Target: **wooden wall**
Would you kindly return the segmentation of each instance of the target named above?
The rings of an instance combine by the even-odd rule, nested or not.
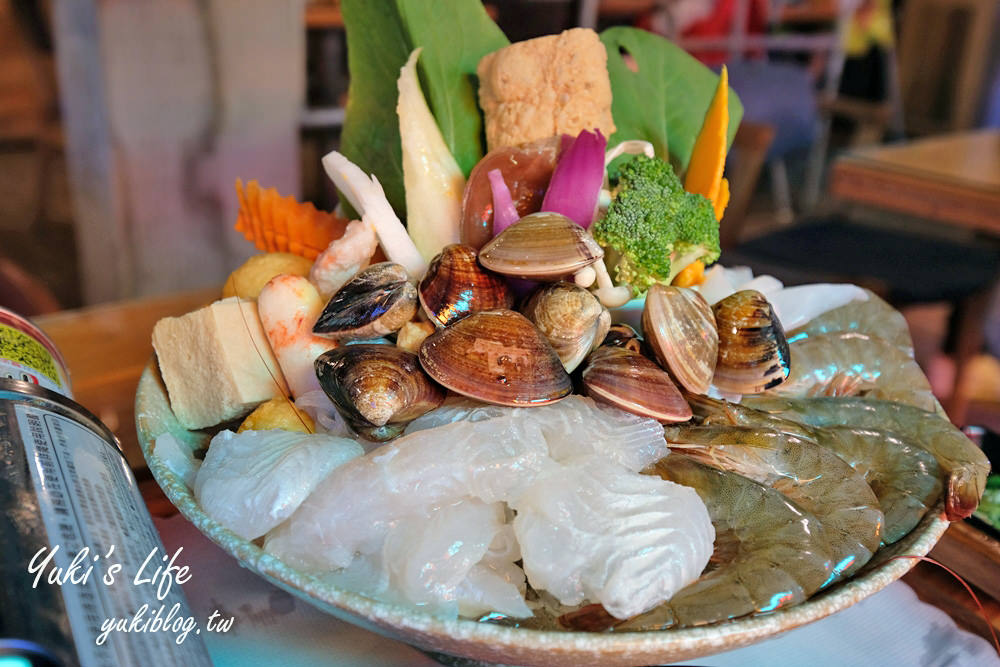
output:
[[[236,178],[255,179],[286,194],[299,194],[298,132],[305,92],[305,36],[302,0],[77,0],[53,4],[58,73],[85,302],[92,303],[217,284],[254,249],[232,229],[237,209],[233,184]]]

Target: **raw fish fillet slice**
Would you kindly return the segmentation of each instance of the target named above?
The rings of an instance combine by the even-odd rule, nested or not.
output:
[[[466,399],[449,399],[440,407],[411,422],[405,432],[409,433],[463,420],[476,422],[500,418],[535,421],[542,429],[550,455],[556,461],[588,453],[600,454],[636,472],[667,455],[662,425],[652,419],[645,418],[611,407],[600,406],[590,398],[572,395],[556,403],[542,407],[514,408],[486,405]]]
[[[457,590],[474,566],[483,558],[496,534],[503,524],[504,510],[502,503],[487,504],[474,499],[466,499],[439,508],[426,517],[411,517],[399,520],[388,533],[384,544],[382,562],[387,568],[390,585],[409,602],[454,616],[457,612]]]
[[[474,423],[458,422],[404,436],[341,468],[327,478],[290,518],[268,535],[264,549],[289,563],[306,569],[321,570],[348,566],[356,553],[371,553],[380,549],[391,524],[402,517],[417,514],[428,515],[435,508],[470,495],[489,504],[519,495],[540,472],[556,465],[549,459],[541,431],[535,422],[500,419]]]
[[[439,427],[459,421],[470,422],[477,422],[506,416],[520,410],[532,410],[538,408],[513,408],[481,403],[461,396],[448,396],[439,407],[426,413],[415,419],[407,425],[404,433],[408,435],[415,432]]]
[[[526,582],[524,571],[515,563],[522,558],[512,524],[504,522],[482,560],[474,566],[458,590],[459,613],[467,617],[476,617],[492,611],[518,618],[531,616],[532,612],[525,602]],[[504,520],[509,521],[514,513],[506,507]]]
[[[600,603],[613,615],[621,619],[639,614],[669,599],[677,591],[698,578],[713,552],[714,529],[704,504],[692,489],[647,476],[637,475],[598,456],[592,455],[569,461],[561,469],[538,477],[532,486],[511,505],[517,512],[513,524],[523,555],[524,569],[533,588],[546,590],[564,604],[575,605],[587,600]]]
[[[584,454],[598,454],[636,473],[667,455],[668,451],[663,435],[663,426],[655,420],[638,416],[610,406],[604,408],[588,397],[573,395],[555,404],[538,408],[532,408],[532,418],[538,422],[545,436],[550,456],[559,463]]]
[[[352,440],[323,435],[311,435],[281,430],[249,431],[237,434],[227,430],[219,433],[212,440],[207,454],[195,478],[194,495],[206,513],[234,533],[248,540],[262,536],[291,515],[333,469],[362,454],[362,448]]]
[[[474,566],[457,590],[459,613],[466,617],[475,618],[487,613],[496,612],[510,617],[521,618],[531,616],[532,612],[525,602],[524,597],[526,588],[524,571],[512,562],[500,563],[492,563],[480,562]]]
[[[428,598],[426,594],[431,588],[415,590],[425,594],[417,599],[391,584],[392,569],[422,567],[425,563],[418,564],[409,551],[404,551],[401,555],[406,565],[389,567],[390,559],[400,557],[394,550],[387,549],[371,554],[358,554],[347,568],[317,574],[321,579],[340,589],[349,590],[395,604],[421,604],[443,616],[455,617],[457,612],[471,618],[490,612],[497,612],[513,617],[531,616],[531,612],[524,600],[526,585],[524,573],[513,561],[520,558],[511,526],[503,523],[499,528],[489,549],[480,561],[471,566],[457,587],[435,586],[435,590],[447,594],[439,599]],[[504,516],[495,510],[503,505],[485,505],[477,501],[468,500],[443,508],[449,520],[480,516],[486,525]],[[418,534],[409,547],[419,549],[416,540],[424,539],[423,530],[439,520],[434,511],[430,517],[421,517],[415,522],[412,517],[398,522],[399,528],[392,529],[386,543],[395,542],[400,543],[403,532],[398,529],[405,525],[415,526]],[[429,552],[428,563],[438,558],[442,551],[440,547]],[[440,531],[435,531],[435,544],[440,545],[443,537]],[[415,573],[419,576],[429,575],[441,579],[431,571]],[[505,532],[516,549],[511,551]],[[463,533],[459,538],[464,541],[469,537]],[[481,508],[491,508],[484,514]],[[468,512],[470,503],[474,508]]]

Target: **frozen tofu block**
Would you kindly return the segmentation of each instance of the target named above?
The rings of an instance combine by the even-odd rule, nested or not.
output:
[[[599,129],[608,138],[615,130],[611,112],[612,94],[607,68],[607,53],[596,32],[590,29],[576,28],[557,34],[516,43],[484,56],[478,66],[480,105],[485,113],[487,143],[490,150],[504,146],[515,145],[564,133],[575,136],[581,131]]]
[[[287,393],[288,389],[259,320],[256,303],[231,297],[180,317],[163,318],[155,325],[152,338],[162,376],[167,388],[172,409],[182,425],[189,429],[203,428],[245,415],[261,402]]]

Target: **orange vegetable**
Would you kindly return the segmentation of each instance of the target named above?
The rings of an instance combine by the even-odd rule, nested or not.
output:
[[[673,280],[672,285],[680,287],[691,287],[695,285],[699,285],[704,282],[705,264],[700,260],[696,260],[683,269]]]
[[[291,196],[281,196],[275,188],[262,189],[255,180],[251,180],[244,189],[242,181],[237,179],[236,189],[240,204],[235,230],[240,232],[260,250],[266,252],[289,252],[312,260],[328,246],[331,241],[343,236],[348,220],[334,214],[318,210],[310,203],[301,203]]]
[[[717,220],[721,221],[722,217],[730,199],[730,193],[728,180],[724,178],[721,181],[719,194],[716,200],[713,201],[713,206],[714,214]]]
[[[718,85],[693,148],[692,154],[685,177],[684,186],[688,192],[701,194],[711,201],[717,209],[722,185],[727,143],[728,118],[728,79],[727,68],[723,66]],[[726,187],[726,197],[728,200],[728,187]],[[721,217],[717,210],[716,218]]]

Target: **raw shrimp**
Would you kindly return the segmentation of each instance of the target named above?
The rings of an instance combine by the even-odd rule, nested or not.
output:
[[[928,452],[918,446],[908,444],[898,437],[885,431],[847,426],[810,427],[790,420],[742,405],[716,400],[704,396],[686,395],[687,400],[703,424],[723,424],[774,429],[797,436],[810,439],[831,450],[865,477],[878,499],[885,518],[883,543],[890,544],[907,534],[920,520],[934,503],[941,492],[940,469],[935,458]]]
[[[716,532],[714,553],[708,569],[698,580],[679,591],[668,602],[618,625],[617,630],[641,631],[708,624],[756,613],[765,613],[800,603],[832,580],[834,564],[824,527],[817,518],[778,492],[738,475],[702,465],[680,454],[672,453],[645,471],[667,480],[693,488],[705,503]]]
[[[908,404],[925,410],[936,411],[941,409],[924,374],[914,360],[893,345],[878,337],[854,332],[838,332],[811,335],[790,345],[791,371],[786,381],[772,389],[768,393],[794,397],[823,395],[830,396],[867,395],[875,398]]]
[[[869,290],[865,290],[868,300],[857,300],[819,315],[802,326],[790,331],[787,336],[789,343],[814,335],[835,332],[852,331],[880,337],[901,350],[909,357],[913,357],[913,345],[907,323],[902,314]]]
[[[348,224],[343,236],[333,241],[329,245],[316,259],[310,271],[309,279],[316,287],[325,302],[332,296],[357,273],[368,266],[371,258],[378,246],[378,240],[374,227],[367,222],[355,220]]]
[[[882,542],[889,544],[896,542],[912,530],[939,497],[942,489],[940,468],[935,458],[926,450],[909,444],[893,434],[882,430],[843,426],[832,426],[817,430],[819,444],[832,450],[853,468],[864,476],[877,497],[886,519]]]
[[[297,398],[310,391],[321,389],[313,366],[314,360],[322,353],[337,346],[335,341],[312,334],[312,329],[324,305],[314,286],[303,277],[284,274],[275,277],[265,285],[258,297],[258,311],[263,327],[293,396]]]
[[[989,461],[983,452],[945,418],[907,405],[865,398],[823,398],[795,399],[760,395],[744,397],[744,403],[761,410],[813,426],[821,427],[843,425],[887,430],[909,443],[924,448],[933,455],[947,478],[945,510],[947,518],[953,521],[968,517],[976,508],[982,495],[990,469]]]
[[[665,436],[669,446],[705,464],[737,473],[777,490],[820,519],[825,528],[835,561],[834,571],[837,576],[849,576],[868,561],[880,545],[884,518],[874,493],[863,477],[835,454],[811,441],[774,430],[733,426],[682,426],[665,428]]]

